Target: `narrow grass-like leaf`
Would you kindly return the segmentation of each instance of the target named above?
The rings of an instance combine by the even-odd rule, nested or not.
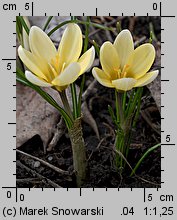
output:
[[[161,143],[159,143],[155,145],[147,150],[140,159],[137,163],[133,170],[132,171],[130,175],[131,177],[134,173],[135,174],[136,171],[142,162],[149,154],[150,153],[156,149],[160,146],[161,146]]]
[[[118,123],[116,117],[112,108],[109,104],[108,107],[108,111],[112,119],[112,120],[116,126],[117,127],[118,127]]]
[[[76,20],[76,16],[71,16],[71,20],[74,21]]]
[[[99,58],[100,54],[100,48],[96,42],[94,41],[96,40],[93,40],[93,44],[97,55]]]
[[[82,116],[81,115],[81,107],[82,95],[85,83],[85,79],[86,77],[84,73],[82,76],[82,79],[80,89],[78,100],[78,117]],[[83,53],[87,51],[89,39],[88,34],[89,36],[89,29],[90,22],[89,22],[90,20],[89,16],[87,16],[87,20],[89,23],[87,24],[85,26],[85,35],[84,44]]]
[[[89,23],[85,24],[85,33],[84,46],[83,53],[87,51],[89,39],[89,33],[90,19],[88,15],[87,18],[87,22]]]
[[[44,26],[43,30],[44,32],[47,28],[51,20],[52,20],[53,16],[49,16]]]
[[[117,92],[115,88],[115,100],[116,114],[116,119],[118,123],[120,123],[120,119],[119,110],[119,104],[118,103]]]
[[[128,108],[126,112],[126,117],[128,117],[133,114],[135,113],[139,98],[140,99],[141,99],[142,93],[142,89],[141,87],[136,89],[133,91],[132,97],[129,98],[129,102],[131,103],[128,104]]]
[[[29,31],[30,31],[25,21],[22,16],[18,16],[19,20],[21,23],[21,24],[25,30],[28,35],[29,35]]]
[[[61,23],[51,30],[48,34],[48,36],[50,36],[56,31],[63,26],[69,23],[73,23],[76,21],[70,20],[66,21],[65,21]]]
[[[69,23],[74,23],[81,24],[85,25],[83,24],[90,24],[90,25],[95,27],[99,29],[113,31],[113,28],[106,27],[103,25],[102,25],[92,22],[83,21],[75,19],[76,20],[71,20],[65,21],[61,23],[51,30],[48,34],[48,36],[49,36],[59,29],[60,28],[65,25]]]
[[[152,38],[152,42],[153,40],[156,41],[157,41],[157,38],[155,34],[154,27],[152,22],[150,22],[149,24],[150,36],[151,40]]]
[[[111,27],[108,27],[103,25],[92,22],[83,21],[77,20],[76,21],[77,23],[82,24],[86,24],[90,23],[90,25],[102,30],[107,30],[112,31],[115,30]]]
[[[125,91],[123,95],[123,111],[125,111],[126,104],[127,92]]]
[[[152,38],[152,31],[150,31],[149,43],[152,44],[153,39]]]
[[[78,111],[77,100],[76,87],[75,83],[72,83],[71,86],[72,101],[73,103],[73,115],[74,119],[77,119],[78,117]]]
[[[21,23],[19,19],[19,16],[17,16],[16,19],[16,30],[19,42],[21,43],[22,33],[22,27]]]
[[[140,113],[141,105],[141,100],[143,92],[143,87],[142,87],[140,88],[139,89],[139,95],[137,101],[137,107],[135,115],[133,122],[133,127],[137,126],[136,125],[136,123],[138,119]]]
[[[118,34],[122,31],[121,23],[119,22],[117,22],[116,25],[116,27]]]
[[[136,89],[132,89],[131,91],[130,98],[129,96],[127,106],[125,112],[125,116],[127,117],[130,110],[131,104],[132,103],[135,91],[134,90]]]
[[[78,100],[78,115],[80,118],[81,114],[81,109],[82,95],[85,83],[85,78],[86,78],[85,74],[83,74],[81,83],[80,88],[80,90]]]

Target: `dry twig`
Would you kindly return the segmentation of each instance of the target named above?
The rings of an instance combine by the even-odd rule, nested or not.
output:
[[[63,120],[62,116],[59,122],[56,127],[56,129],[54,133],[53,137],[48,146],[47,151],[51,151],[56,145],[59,140],[65,132],[66,130],[66,126],[64,122],[64,118]]]
[[[31,158],[40,162],[44,165],[48,166],[50,168],[56,172],[60,174],[69,176],[69,172],[67,171],[65,171],[47,162],[41,159],[31,155],[20,150],[16,149],[16,152]]]
[[[48,184],[49,183],[52,187],[57,188],[63,188],[49,179],[45,177],[33,170],[23,164],[19,161],[17,161],[16,164],[18,166],[30,173],[34,176],[36,176],[41,180],[46,180]]]

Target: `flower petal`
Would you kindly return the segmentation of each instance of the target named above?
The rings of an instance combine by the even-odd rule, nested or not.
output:
[[[134,86],[135,85],[137,80],[136,80],[132,78],[120,78],[122,79],[113,80],[112,83],[117,90],[126,91],[131,90]]]
[[[46,76],[45,75],[42,70],[43,68],[41,69],[38,64],[40,64],[39,60],[30,52],[26,50],[21,46],[19,46],[18,51],[19,56],[22,61],[26,66],[29,69],[35,74],[39,77],[47,80]]]
[[[69,63],[76,62],[78,59],[81,53],[82,47],[82,33],[80,27],[76,24],[71,23],[73,24],[68,24],[68,25],[63,34],[58,50],[62,65],[64,63],[66,63],[67,66]]]
[[[80,65],[79,64],[75,62],[76,63],[72,63],[68,66],[66,68],[60,75],[55,78],[52,82],[53,85],[61,86],[65,86],[70,84],[74,82],[79,76],[80,69]]]
[[[100,60],[102,67],[103,71],[112,79],[116,79],[117,77],[117,73],[119,69],[120,65],[120,61],[116,50],[112,44],[113,43],[111,43],[107,41],[101,46],[100,51]]]
[[[149,43],[145,43],[147,44],[144,44],[135,49],[135,50],[130,57],[128,61],[128,65],[130,66],[128,70],[127,70],[129,78],[130,77],[132,77],[138,79],[145,75],[152,65],[154,61],[155,57],[155,50],[153,45]]]
[[[106,87],[114,88],[112,87],[114,87],[111,82],[110,78],[106,75],[104,71],[96,67],[94,67],[92,71],[92,73],[95,79],[101,84]]]
[[[29,81],[34,84],[42,87],[50,87],[53,85],[44,81],[38,77],[34,75],[34,74],[29,71],[26,70],[25,73],[25,75],[28,80]]]
[[[29,40],[30,48],[33,54],[42,58],[46,60],[44,61],[50,62],[52,58],[54,58],[56,55],[56,49],[53,43],[50,39],[47,34],[38,27],[34,26],[32,26],[30,30],[29,36]]]
[[[80,75],[87,71],[92,65],[95,57],[95,50],[93,45],[89,50],[88,50],[79,58],[78,63],[79,63],[81,68]]]
[[[116,49],[119,56],[121,60],[120,67],[121,65],[121,69],[123,69],[124,65],[128,64],[127,63],[127,61],[129,57],[134,50],[134,45],[132,36],[129,30],[124,30],[120,32],[116,38],[114,42],[114,46]]]
[[[141,87],[146,85],[152,82],[157,76],[159,72],[158,70],[154,70],[156,71],[152,71],[147,73],[142,77],[138,79],[134,87]]]

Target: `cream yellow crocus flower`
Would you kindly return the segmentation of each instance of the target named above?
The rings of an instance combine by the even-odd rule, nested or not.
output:
[[[134,49],[134,45],[133,41],[132,36],[129,30],[122,30],[118,35],[115,40],[113,44],[107,41],[101,46],[100,51],[100,61],[102,69],[95,67],[93,68],[92,72],[97,81],[104,86],[114,88],[120,91],[126,91],[130,90],[134,87],[141,87],[146,85],[152,82],[156,78],[158,74],[158,70],[148,72],[152,65],[154,61],[155,57],[155,50],[153,45],[149,43],[146,43]]]
[[[83,43],[82,37],[82,33],[80,28],[77,24],[68,24],[63,34],[61,41],[57,50],[52,42],[46,33],[36,26],[32,26],[29,33],[29,51],[25,49],[21,46],[18,48],[18,52],[19,56],[22,61],[30,71],[27,70],[25,73],[26,78],[32,83],[42,87],[52,87],[56,88],[60,92],[66,88],[70,84],[74,82],[78,77],[89,69],[94,61],[95,53],[94,47],[92,47],[88,50],[80,57]]]

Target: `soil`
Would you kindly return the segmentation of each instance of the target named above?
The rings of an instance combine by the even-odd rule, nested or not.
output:
[[[97,91],[95,95],[92,95],[87,98],[87,102],[89,109],[97,124],[100,134],[100,141],[96,136],[93,130],[88,125],[83,122],[83,130],[87,153],[89,174],[86,183],[81,187],[86,187],[113,188],[122,187],[126,188],[131,187],[135,188],[142,187],[160,187],[161,181],[161,151],[160,147],[156,150],[150,153],[148,157],[143,161],[136,173],[136,176],[130,177],[131,170],[128,165],[122,171],[118,171],[115,166],[114,163],[115,154],[113,150],[115,135],[115,129],[106,106],[111,105],[114,109],[114,90],[104,87],[97,83]],[[34,188],[43,187],[47,188],[53,186],[49,180],[65,188],[71,188],[76,187],[75,178],[73,171],[73,167],[71,145],[67,131],[61,138],[55,148],[51,151],[44,154],[43,145],[40,136],[37,135],[20,147],[18,149],[43,160],[70,173],[69,178],[56,172],[50,168],[37,161],[19,153],[17,153],[17,187]],[[146,112],[149,118],[148,124],[142,113],[137,122],[136,129],[133,129],[130,150],[127,161],[133,168],[147,149],[153,146],[161,141],[160,134],[160,113],[152,96],[149,90],[145,87],[143,94],[143,100],[141,108],[141,112]],[[151,20],[154,25],[155,32],[158,39],[160,42],[160,19],[158,18],[147,17],[138,18],[140,22],[135,22],[133,29],[136,36],[140,37],[145,34],[149,38],[148,25]],[[129,21],[126,17],[122,22],[122,28],[127,28],[129,25]],[[87,76],[88,80],[93,80],[91,76]],[[153,128],[155,124],[156,129]]]

